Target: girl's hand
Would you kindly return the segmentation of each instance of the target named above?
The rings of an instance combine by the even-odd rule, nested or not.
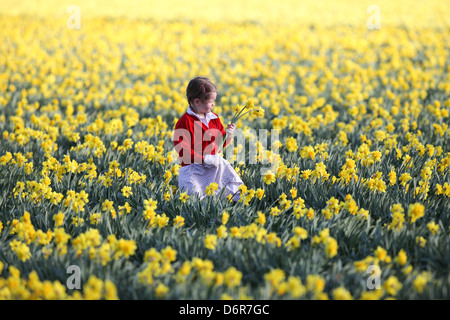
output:
[[[236,126],[234,123],[229,123],[231,124],[228,124],[226,131],[227,136],[232,136],[234,133]]]

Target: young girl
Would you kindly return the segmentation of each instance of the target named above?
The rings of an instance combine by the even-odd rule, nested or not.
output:
[[[206,187],[215,182],[218,186],[217,193],[226,188],[223,195],[227,196],[231,194],[235,201],[239,201],[239,187],[243,182],[228,162],[217,152],[223,141],[223,137],[226,133],[227,138],[225,146],[231,141],[235,128],[235,124],[229,124],[225,130],[217,114],[212,112],[218,92],[216,86],[206,77],[196,77],[189,82],[186,91],[187,99],[189,104],[187,112],[183,114],[176,124],[173,139],[174,145],[181,161],[181,166],[178,177],[178,184],[180,191],[190,194],[198,193],[202,199],[205,195]]]

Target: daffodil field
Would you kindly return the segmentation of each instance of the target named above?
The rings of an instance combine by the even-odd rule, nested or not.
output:
[[[450,299],[450,41],[450,15],[446,1],[375,1],[226,1],[132,1],[47,1],[33,2],[2,0],[0,10],[0,299],[415,299]],[[243,155],[244,161],[229,159],[243,181],[239,203],[214,194],[214,184],[203,199],[177,191],[179,162],[171,139],[175,123],[187,109],[185,92],[188,81],[196,76],[208,76],[219,88],[214,110],[227,125],[236,110],[250,102],[264,112],[243,116],[236,126],[246,143],[232,145],[233,156]],[[263,129],[280,134],[276,143],[260,144],[254,133]],[[379,8],[380,28],[369,28],[372,13],[366,9],[373,4]],[[256,161],[249,161],[251,144],[257,145]],[[268,163],[277,165],[262,174]],[[67,10],[73,4],[79,11]]]

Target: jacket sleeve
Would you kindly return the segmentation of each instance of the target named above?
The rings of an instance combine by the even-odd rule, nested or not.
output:
[[[201,147],[197,150],[195,147],[194,134],[194,125],[186,117],[180,118],[175,127],[173,137],[173,141],[175,149],[178,152],[182,165],[192,164],[193,163],[202,164],[204,160]]]
[[[222,135],[222,141],[224,136],[225,138],[226,131],[224,127],[219,118],[218,119],[218,125],[217,125],[219,130],[221,131]],[[227,145],[231,142],[232,138],[233,137],[226,137],[226,140],[224,144],[223,149],[225,149]]]

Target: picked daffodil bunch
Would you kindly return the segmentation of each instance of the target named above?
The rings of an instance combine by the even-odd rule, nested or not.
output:
[[[235,113],[230,123],[238,124],[237,123],[237,121],[245,115],[249,113],[253,115],[261,118],[264,117],[265,113],[264,109],[260,107],[255,107],[252,99],[248,99],[244,107],[240,108],[238,104],[234,109]],[[223,148],[227,139],[227,133],[225,133],[223,140],[222,146],[223,147],[219,148],[218,152]]]
[[[235,114],[232,119],[230,123],[235,123],[242,117],[248,113],[250,113],[258,117],[259,117],[263,118],[265,113],[263,108],[259,107],[255,107],[252,99],[248,99],[244,107],[243,108],[239,110],[239,106],[235,106]]]

